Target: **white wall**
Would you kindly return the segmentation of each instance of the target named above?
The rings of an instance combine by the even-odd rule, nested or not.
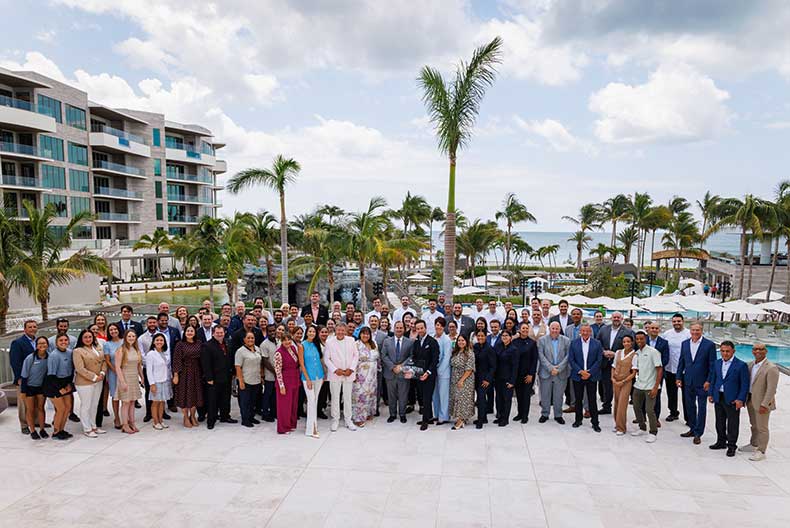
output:
[[[65,286],[55,286],[50,288],[50,301],[49,306],[50,310],[59,306],[65,306],[85,304],[98,304],[101,300],[99,288],[101,278],[96,275],[88,274],[83,278],[74,280]],[[10,301],[10,309],[15,310],[28,309],[37,307],[38,303],[24,292],[12,290]]]

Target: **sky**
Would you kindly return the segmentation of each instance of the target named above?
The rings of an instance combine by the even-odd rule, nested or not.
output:
[[[458,157],[456,206],[469,218],[492,219],[508,192],[514,192],[539,221],[518,230],[563,231],[574,227],[561,216],[576,214],[581,205],[620,193],[649,192],[659,204],[678,194],[694,202],[707,191],[724,196],[760,195],[770,199],[779,180],[787,178],[790,126],[790,1],[772,0],[758,2],[610,0],[395,1],[331,0],[285,0],[204,2],[181,0],[60,0],[23,2],[0,0],[4,20],[0,67],[37,71],[88,91],[90,99],[107,105],[164,112],[169,119],[205,125],[226,145],[217,155],[229,163],[222,182],[241,169],[270,166],[277,153],[298,160],[303,170],[286,195],[289,218],[330,202],[349,211],[364,211],[371,196],[381,195],[396,209],[407,192],[424,196],[432,205],[446,207],[448,163],[437,147],[416,80],[421,67],[428,64],[450,75],[458,61],[470,57],[475,47],[501,35],[505,50],[496,82],[485,96],[472,141]],[[273,192],[258,188],[238,195],[221,192],[222,215],[265,209],[278,214],[278,201]]]

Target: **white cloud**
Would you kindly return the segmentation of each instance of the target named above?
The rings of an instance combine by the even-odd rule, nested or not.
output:
[[[719,135],[729,127],[732,115],[725,103],[730,95],[717,87],[712,79],[685,65],[663,65],[652,73],[645,84],[635,85],[612,83],[590,96],[589,109],[600,116],[595,123],[595,131],[597,138],[606,143],[632,144],[658,142],[691,142],[710,139]]]
[[[11,70],[34,71],[40,74],[65,83],[66,79],[62,72],[55,62],[49,59],[40,52],[27,52],[24,56],[24,60],[20,61],[12,59],[0,59],[0,66]]]
[[[519,128],[531,134],[541,137],[557,152],[579,151],[591,155],[597,154],[597,149],[589,142],[576,137],[560,122],[552,119],[546,119],[542,121],[535,120],[527,121],[515,115],[514,120]]]
[[[147,68],[159,72],[165,72],[168,67],[176,63],[176,59],[151,41],[143,41],[133,37],[118,43],[113,46],[114,51],[126,57],[129,64],[134,68],[143,69]]]
[[[46,43],[50,43],[54,42],[57,32],[54,30],[40,30],[35,34],[34,38],[39,41]]]
[[[263,74],[246,74],[242,77],[253,95],[256,101],[267,105],[276,100],[282,100],[282,97],[278,94],[279,82],[275,76]]]

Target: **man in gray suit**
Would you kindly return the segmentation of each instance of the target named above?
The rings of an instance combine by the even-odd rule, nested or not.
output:
[[[548,421],[550,408],[553,403],[555,421],[560,424],[565,424],[562,414],[563,395],[569,374],[568,355],[570,339],[561,334],[561,325],[557,320],[549,325],[549,333],[538,340],[539,371],[540,383],[541,415],[539,422],[544,423]]]
[[[383,377],[386,381],[388,396],[389,414],[388,423],[393,423],[398,415],[402,423],[407,423],[406,410],[410,380],[402,378],[401,369],[404,362],[411,357],[414,341],[404,336],[404,325],[402,321],[397,321],[394,325],[394,336],[386,338],[382,345],[381,354]]]
[[[371,330],[371,336],[376,345],[377,350],[381,353],[384,340],[388,337],[387,333],[379,329],[380,318],[372,313],[368,318],[368,325]],[[388,405],[388,395],[386,391],[386,383],[383,377],[383,373],[380,369],[377,374],[377,402],[375,416],[379,416],[378,401],[380,399],[384,401],[385,405]]]

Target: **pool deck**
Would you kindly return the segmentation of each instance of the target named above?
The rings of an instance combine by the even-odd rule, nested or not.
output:
[[[677,436],[686,429],[678,422],[663,424],[656,444],[646,444],[641,438],[613,436],[611,415],[601,418],[602,433],[596,434],[587,423],[578,430],[552,421],[540,425],[535,397],[529,424],[451,431],[447,425],[420,432],[411,413],[408,424],[387,424],[384,415],[357,432],[329,432],[329,422],[320,420],[320,441],[303,436],[304,420],[299,421],[300,432],[285,436],[277,435],[272,424],[249,429],[220,423],[215,430],[182,428],[178,419],[171,420],[171,429],[157,432],[145,423],[139,435],[128,436],[113,429],[96,440],[79,435],[70,441],[34,440],[20,434],[14,407],[0,415],[0,467],[7,484],[0,493],[0,526],[113,526],[190,527],[247,525],[253,518],[258,526],[380,526],[384,527],[441,526],[464,527],[511,526],[660,527],[691,526],[786,527],[790,513],[790,377],[781,376],[777,409],[771,419],[771,443],[766,461],[751,463],[743,452],[730,459],[707,448],[715,439],[712,405],[709,409],[706,433],[699,447]],[[748,442],[748,416],[742,411],[740,443]],[[80,425],[69,422],[68,429],[76,434]]]

